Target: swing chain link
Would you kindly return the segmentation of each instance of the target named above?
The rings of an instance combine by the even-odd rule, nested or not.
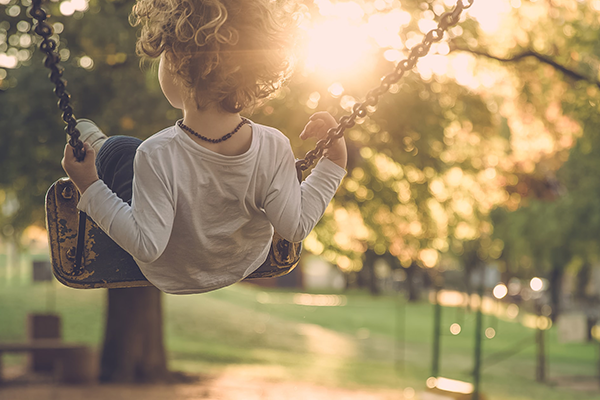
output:
[[[58,99],[58,106],[62,112],[62,118],[66,125],[65,130],[70,137],[69,143],[73,148],[74,155],[78,161],[82,161],[85,157],[84,143],[80,139],[80,131],[76,128],[77,122],[70,104],[70,95],[66,90],[67,81],[62,78],[64,70],[60,65],[60,56],[57,51],[57,44],[55,40],[51,38],[54,32],[53,27],[45,21],[49,16],[42,6],[43,0],[32,0],[32,4],[29,13],[35,21],[35,33],[43,39],[39,46],[40,50],[46,54],[44,61],[44,66],[50,70],[49,78],[55,86],[54,92]]]
[[[420,58],[428,54],[432,44],[441,41],[445,32],[459,22],[463,10],[470,8],[473,4],[474,0],[458,0],[453,10],[446,12],[440,16],[437,28],[434,28],[425,35],[421,43],[412,47],[408,57],[397,64],[394,70],[382,78],[379,86],[369,91],[365,97],[365,101],[354,104],[352,113],[341,117],[337,126],[328,130],[327,134],[327,138],[322,139],[317,142],[315,148],[307,152],[304,158],[296,161],[296,167],[298,174],[298,179],[302,180],[302,172],[313,166],[316,160],[321,158],[326,150],[332,146],[335,141],[343,137],[345,130],[353,127],[356,123],[356,118],[363,118],[367,116],[369,111],[368,108],[377,105],[380,96],[384,94],[390,89],[391,85],[399,81],[404,75],[415,67]]]

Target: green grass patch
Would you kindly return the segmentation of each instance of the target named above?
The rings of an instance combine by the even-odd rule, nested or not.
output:
[[[422,390],[431,368],[433,325],[433,307],[427,303],[407,304],[396,296],[373,297],[363,292],[345,293],[339,306],[320,306],[298,305],[298,294],[294,292],[269,290],[248,285],[236,285],[229,288],[201,295],[181,296],[164,295],[165,333],[171,368],[193,372],[214,374],[232,367],[251,368],[266,379],[294,380],[341,387],[365,387],[398,388],[409,386]],[[0,340],[23,340],[25,336],[27,314],[35,312],[55,312],[62,316],[64,338],[69,341],[84,342],[99,347],[102,339],[106,296],[105,290],[74,290],[57,284],[5,285],[0,281]],[[580,391],[535,383],[535,358],[534,331],[515,322],[499,320],[491,316],[485,316],[484,327],[493,327],[497,333],[493,339],[483,339],[484,365],[482,380],[482,390],[492,400],[546,399],[551,400],[600,400],[600,391]],[[450,378],[470,380],[473,363],[475,314],[453,308],[443,308],[441,374]],[[571,375],[595,376],[598,344],[559,344],[553,328],[547,335],[550,379]],[[489,356],[513,348],[521,340],[526,344],[522,351],[501,362],[489,364]],[[462,329],[459,335],[451,335],[449,328],[452,323],[459,323]],[[19,358],[8,358],[6,363],[19,362]]]

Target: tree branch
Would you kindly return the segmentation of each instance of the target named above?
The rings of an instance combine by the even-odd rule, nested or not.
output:
[[[526,58],[531,57],[535,58],[542,63],[552,66],[555,69],[561,72],[566,76],[574,80],[578,81],[582,80],[595,85],[600,88],[600,81],[591,78],[581,74],[562,65],[548,57],[532,50],[528,50],[510,57],[506,58],[499,57],[485,52],[481,50],[468,48],[469,47],[463,47],[455,43],[450,43],[450,52],[457,51],[467,52],[479,56],[506,63],[518,62]]]

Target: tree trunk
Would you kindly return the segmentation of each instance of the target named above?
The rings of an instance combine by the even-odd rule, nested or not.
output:
[[[563,275],[564,269],[564,263],[558,262],[553,262],[552,267],[549,278],[549,286],[550,304],[552,309],[551,318],[554,323],[556,320],[561,311],[561,304],[562,282]]]
[[[421,296],[421,291],[422,285],[418,275],[420,271],[420,268],[414,260],[409,267],[405,269],[407,279],[406,280],[407,283],[408,299],[409,302],[415,302],[419,300]]]
[[[477,251],[479,247],[479,242],[475,241],[468,241],[463,244],[464,248],[462,259],[464,270],[465,282],[465,290],[469,298],[472,298],[473,292],[473,276],[476,270],[480,273],[480,282],[477,284],[483,284],[485,270],[481,266],[481,261],[478,255]],[[471,303],[467,302],[467,311],[471,311]]]
[[[369,249],[365,252],[365,256],[363,264],[363,269],[365,270],[366,278],[370,293],[373,295],[380,295],[380,290],[377,277],[375,273],[375,261],[377,260],[378,256],[373,250]]]
[[[546,357],[545,334],[545,330],[538,328],[536,330],[536,351],[537,355],[536,368],[536,381],[541,383],[546,381]],[[539,317],[541,314],[541,307],[538,305],[536,305],[536,312]]]
[[[551,318],[554,323],[558,317],[560,313],[560,296],[562,289],[562,271],[555,267],[550,273],[550,290],[550,306],[552,307],[552,311]]]
[[[101,382],[136,383],[164,381],[168,376],[163,336],[161,296],[161,292],[153,287],[141,287],[143,288],[109,289],[108,294],[108,308],[104,342],[101,360],[100,377]]]
[[[586,261],[580,268],[576,275],[576,287],[574,293],[574,297],[578,300],[583,301],[588,300],[586,289],[591,279],[592,268],[590,263]]]

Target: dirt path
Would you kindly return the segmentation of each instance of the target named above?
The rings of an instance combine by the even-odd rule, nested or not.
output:
[[[181,385],[165,386],[159,385],[141,386],[119,385],[101,386],[97,385],[89,386],[64,386],[43,384],[30,386],[12,385],[5,388],[0,388],[0,400],[7,400],[177,400],[314,400],[397,400],[403,398],[398,391],[353,391],[315,386],[302,383],[266,383],[257,382],[250,384],[227,382],[215,382],[210,384]]]
[[[323,387],[307,383],[295,382],[282,382],[252,379],[236,374],[224,374],[217,377],[202,380],[193,384],[161,385],[105,385],[71,386],[46,383],[12,383],[0,388],[0,400],[393,400],[404,400],[403,390],[353,390]]]
[[[380,392],[350,391],[338,389],[333,389],[301,384],[288,383],[284,384],[276,384],[271,383],[259,385],[226,385],[216,386],[196,385],[146,386],[142,387],[123,385],[75,387],[46,385],[26,386],[13,386],[0,390],[0,399],[5,400],[136,400],[261,400],[379,400],[403,399],[398,392]]]

